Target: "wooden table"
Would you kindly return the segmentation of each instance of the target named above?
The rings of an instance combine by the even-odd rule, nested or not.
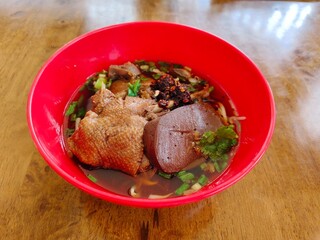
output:
[[[177,1],[155,0],[151,1],[143,0],[84,0],[16,1],[0,0],[0,94],[2,102],[0,111],[0,239],[174,239],[320,239],[320,4],[313,2],[228,1],[192,0]],[[275,97],[277,112],[276,129],[270,146],[258,165],[242,180],[222,193],[200,202],[179,207],[164,209],[142,209],[119,206],[95,198],[83,192],[66,182],[50,169],[37,151],[31,139],[26,122],[26,104],[28,92],[34,77],[45,60],[66,42],[81,34],[107,25],[136,20],[157,20],[177,22],[200,28],[222,37],[244,51],[259,67],[269,82]]]

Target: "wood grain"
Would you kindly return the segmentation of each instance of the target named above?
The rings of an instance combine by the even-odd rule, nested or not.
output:
[[[134,0],[114,1],[92,0],[8,1],[0,0],[0,94],[2,101],[0,109],[0,239],[229,239],[320,239],[320,88],[320,4],[316,2],[222,1],[203,0],[199,1]],[[26,103],[29,89],[36,74],[46,59],[68,41],[83,33],[107,25],[136,20],[156,20],[178,22],[206,30],[227,40],[245,52],[259,67],[269,82],[275,97],[277,112],[276,130],[270,146],[260,163],[242,180],[222,193],[200,202],[179,207],[163,209],[142,209],[119,206],[95,198],[77,189],[59,177],[43,160],[34,146],[29,133],[26,120]]]

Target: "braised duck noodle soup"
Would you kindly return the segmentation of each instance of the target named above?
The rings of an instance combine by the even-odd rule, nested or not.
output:
[[[240,126],[239,121],[245,118],[238,115],[233,105],[217,86],[210,86],[208,82],[195,74],[189,67],[161,61],[156,62],[139,60],[118,65],[111,65],[107,68],[89,77],[84,85],[71,101],[65,113],[64,131],[65,135],[65,146],[70,155],[79,165],[88,178],[104,188],[126,196],[157,199],[192,194],[216,179],[229,165],[238,145]]]

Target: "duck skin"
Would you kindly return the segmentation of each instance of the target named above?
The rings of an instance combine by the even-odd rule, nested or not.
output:
[[[69,149],[82,163],[96,167],[119,170],[133,176],[140,172],[146,171],[150,165],[143,160],[143,135],[144,127],[147,121],[141,116],[126,106],[124,100],[120,98],[116,98],[113,93],[106,89],[102,89],[91,98],[91,109],[87,112],[85,117],[81,120],[77,129],[67,140],[67,144]]]

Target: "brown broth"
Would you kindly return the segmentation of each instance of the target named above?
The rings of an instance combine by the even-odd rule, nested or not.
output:
[[[85,174],[91,178],[94,177],[96,180],[96,184],[110,191],[120,195],[126,196],[130,196],[129,189],[136,184],[139,180],[144,177],[140,174],[135,177],[129,175],[116,170],[106,169],[97,169],[91,170],[87,169],[80,164],[79,166]],[[152,186],[148,186],[144,185],[141,189],[139,198],[148,198],[150,194],[161,195],[166,195],[170,193],[174,193],[177,188],[182,184],[182,181],[176,176],[169,179],[162,177],[155,173],[150,179],[152,181],[157,182],[157,184]],[[207,184],[211,183],[219,177],[224,172],[218,172],[210,173],[208,172],[204,173],[200,167],[196,167],[187,171],[193,173],[196,178],[203,174],[207,175],[206,176],[209,180]],[[174,197],[177,195],[173,194],[168,197]]]
[[[73,155],[73,158],[77,163],[86,176],[87,176],[98,185],[114,193],[125,196],[130,196],[129,189],[143,179],[147,179],[144,174],[139,174],[134,177],[117,170],[107,169],[92,169],[82,164]],[[143,185],[143,187],[139,189],[139,198],[148,198],[149,194],[160,195],[166,195],[170,193],[174,193],[169,197],[175,197],[174,191],[183,183],[179,178],[175,176],[170,179],[167,179],[156,174],[150,174],[151,169],[148,174],[153,176],[147,178],[157,184],[151,186]],[[216,171],[214,172],[204,171],[198,166],[188,170],[188,172],[193,173],[196,179],[203,174],[208,178],[208,184],[209,184],[216,180],[228,167],[235,152],[235,147],[229,154],[228,164],[221,173]],[[223,103],[227,110],[228,116],[233,114],[232,111],[227,94],[222,90],[221,86],[214,84],[213,98]],[[92,93],[87,90],[82,90],[75,93],[69,103],[73,101],[77,101],[81,95],[84,96],[83,103],[85,105]],[[67,138],[66,129],[70,128],[74,128],[74,122],[69,121],[69,117],[65,117],[63,128],[65,141]],[[65,145],[68,152],[67,144]],[[210,160],[207,160],[208,163]]]

